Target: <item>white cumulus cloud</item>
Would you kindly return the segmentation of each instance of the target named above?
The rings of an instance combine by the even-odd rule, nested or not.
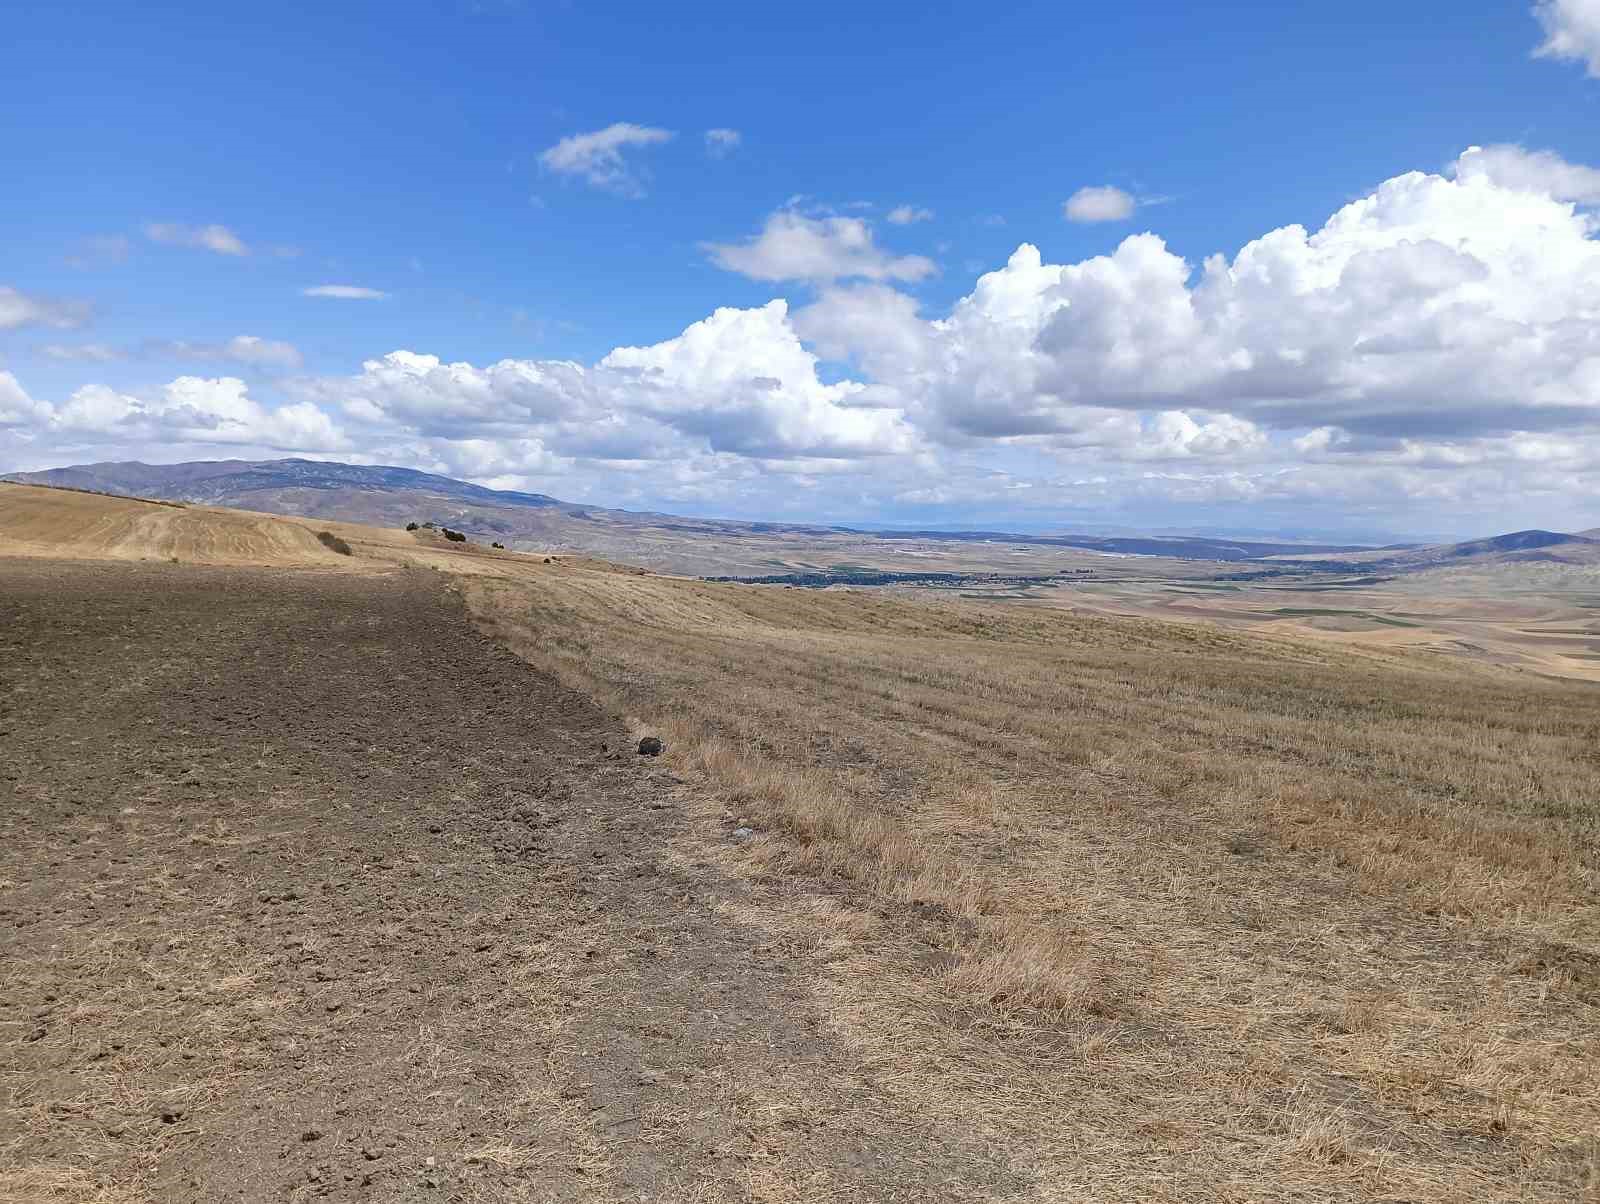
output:
[[[1457,180],[1483,179],[1499,187],[1542,194],[1556,200],[1576,202],[1580,204],[1600,204],[1600,169],[1567,162],[1551,151],[1529,151],[1517,145],[1496,145],[1487,147],[1469,147],[1452,165],[1452,173]]]
[[[270,407],[250,397],[245,382],[233,377],[206,378],[182,375],[151,395],[125,393],[101,384],[84,385],[59,404],[33,402],[34,435],[69,440],[75,446],[100,444],[126,445],[215,444],[307,451],[343,451],[352,445],[325,411],[306,401]],[[0,406],[7,405],[5,382],[0,379]]]
[[[1131,217],[1137,205],[1135,198],[1123,190],[1113,186],[1086,186],[1077,190],[1063,205],[1063,214],[1068,220],[1080,223],[1094,223],[1123,221]]]
[[[919,255],[895,256],[876,245],[870,224],[861,218],[836,216],[812,218],[788,208],[771,214],[760,233],[739,244],[704,244],[714,264],[760,281],[826,281],[848,278],[911,281],[923,279],[937,270],[933,261]]]
[[[616,348],[594,366],[559,360],[505,360],[483,367],[403,350],[366,362],[360,375],[303,383],[306,399],[343,410],[347,420],[376,432],[408,432],[429,440],[532,440],[552,454],[619,462],[656,460],[666,464],[693,455],[726,455],[769,461],[800,459],[843,459],[905,452],[916,439],[898,411],[855,403],[865,387],[851,381],[823,382],[815,355],[804,347],[781,299],[754,309],[722,309],[670,339],[646,346]]]
[[[852,301],[827,293],[799,322],[855,356],[875,383],[892,389],[930,425],[970,438],[1071,434],[1091,420],[1087,411],[1196,409],[1231,414],[1278,431],[1334,427],[1374,439],[1475,437],[1503,430],[1558,430],[1600,420],[1600,249],[1595,220],[1562,197],[1587,187],[1587,171],[1551,156],[1468,151],[1447,176],[1408,172],[1338,211],[1316,233],[1291,225],[1256,238],[1230,259],[1214,255],[1197,270],[1152,234],[1130,236],[1110,255],[1052,266],[1027,244],[943,318],[928,322],[880,304],[876,322],[828,315]]]
[[[1535,51],[1536,56],[1583,62],[1589,75],[1600,79],[1600,0],[1539,0],[1532,8],[1545,33],[1545,40]]]
[[[600,130],[566,136],[540,154],[539,161],[545,169],[561,174],[581,177],[593,186],[628,196],[643,195],[640,173],[627,162],[625,155],[628,151],[669,141],[675,136],[673,131],[626,122],[617,122]]]
[[[673,339],[648,347],[617,347],[598,365],[609,389],[628,397],[632,407],[685,434],[705,439],[712,450],[775,458],[787,456],[846,457],[910,450],[912,437],[897,411],[854,408],[850,402],[861,386],[851,381],[825,385],[818,377],[816,356],[804,348],[789,319],[786,302],[778,299],[756,310],[720,309]]]
[[[48,406],[31,398],[14,375],[6,371],[0,371],[0,428],[31,426],[47,421],[50,411]]]

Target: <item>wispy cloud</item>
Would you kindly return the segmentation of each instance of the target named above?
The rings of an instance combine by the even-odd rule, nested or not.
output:
[[[80,269],[90,268],[104,264],[119,264],[125,261],[131,249],[131,242],[125,235],[90,236],[78,242],[66,259],[67,265]]]
[[[67,328],[79,327],[88,319],[90,308],[86,302],[65,300],[24,293],[10,286],[0,286],[0,330],[17,328],[31,325]]]
[[[302,365],[302,358],[298,349],[290,343],[251,335],[240,335],[220,343],[195,342],[186,340],[152,339],[130,346],[116,346],[100,343],[48,344],[38,348],[45,357],[58,361],[104,363],[132,360],[168,360],[225,362],[271,372],[296,370]]]
[[[191,226],[178,223],[161,222],[145,224],[142,231],[150,241],[163,244],[185,246],[231,256],[247,256],[251,250],[238,235],[226,226],[218,224]]]
[[[643,172],[626,162],[625,153],[630,150],[670,141],[675,135],[674,131],[619,121],[601,130],[567,136],[540,154],[539,163],[546,169],[560,174],[582,177],[592,186],[632,197],[643,196]]]
[[[738,130],[720,127],[706,130],[704,136],[706,151],[711,158],[724,158],[742,144],[742,135]]]
[[[39,351],[47,358],[58,361],[105,363],[115,362],[128,358],[128,353],[123,349],[105,344],[88,343],[84,344],[47,344],[40,347]]]
[[[385,299],[389,296],[388,292],[367,287],[337,284],[326,284],[302,289],[302,295],[309,297],[357,300],[378,300]]]
[[[886,218],[890,223],[898,225],[908,225],[933,219],[934,215],[932,209],[903,204],[892,209],[887,213]]]

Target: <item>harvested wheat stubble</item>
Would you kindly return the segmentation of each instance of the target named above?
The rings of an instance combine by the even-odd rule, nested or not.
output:
[[[766,833],[748,844],[725,843],[717,859],[754,884],[739,917],[794,945],[824,950],[828,971],[816,984],[832,1033],[923,1114],[1005,1148],[1033,1194],[1052,1199],[1577,1199],[1600,1193],[1600,848],[1600,713],[1593,687],[1238,636],[1205,628],[909,602],[869,593],[805,593],[590,572],[525,582],[472,580],[468,599],[487,631],[665,737],[671,765],[722,796],[726,829],[745,817]]]

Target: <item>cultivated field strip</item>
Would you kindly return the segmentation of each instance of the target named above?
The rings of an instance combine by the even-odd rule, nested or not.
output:
[[[770,892],[759,922],[830,952],[832,971],[817,984],[838,1032],[920,1107],[1007,1144],[1043,1199],[1568,1199],[1599,1189],[1600,921],[1596,802],[1600,797],[1600,713],[1592,687],[1180,626],[898,601],[884,595],[732,587],[575,569],[466,586],[479,621],[518,650],[666,735],[673,763],[706,783],[763,834],[725,856]]]

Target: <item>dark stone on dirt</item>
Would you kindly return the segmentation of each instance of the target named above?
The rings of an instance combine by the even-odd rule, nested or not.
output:
[[[664,748],[662,741],[655,737],[645,737],[638,743],[638,754],[645,756],[659,756]]]

